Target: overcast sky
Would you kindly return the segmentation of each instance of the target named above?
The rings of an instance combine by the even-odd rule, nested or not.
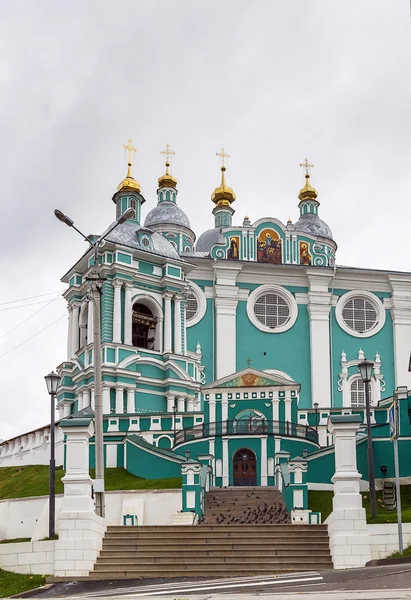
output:
[[[48,305],[18,306],[55,298],[64,288],[59,279],[86,249],[83,240],[53,217],[55,206],[68,213],[85,233],[100,233],[115,217],[112,195],[125,172],[123,144],[130,136],[139,150],[135,163],[135,177],[140,181],[145,198],[144,215],[156,204],[156,183],[164,168],[159,152],[168,142],[176,151],[172,173],[178,178],[179,204],[187,212],[197,236],[213,225],[211,194],[219,181],[217,152],[222,146],[233,155],[228,166],[228,179],[236,193],[234,223],[241,223],[245,213],[254,221],[264,216],[298,220],[297,195],[305,180],[298,165],[307,156],[315,165],[311,180],[319,193],[320,215],[330,226],[338,243],[337,262],[344,265],[411,271],[409,228],[411,213],[411,24],[409,0],[210,0],[203,2],[188,0],[99,0],[94,1],[0,0],[0,142],[2,233],[0,303],[46,293],[50,296],[0,306],[0,438],[5,439],[49,422],[49,400],[42,377],[65,359],[67,324],[65,300],[57,299]],[[17,349],[12,349],[61,317],[55,324]],[[8,335],[4,334],[41,308],[40,312]]]

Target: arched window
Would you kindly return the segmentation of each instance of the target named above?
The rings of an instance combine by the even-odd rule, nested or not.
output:
[[[153,314],[149,307],[141,303],[136,302],[133,306],[132,325],[132,345],[138,347],[148,349],[154,349],[155,335],[156,327],[158,319]]]
[[[361,378],[357,378],[352,381],[350,388],[351,400],[351,408],[361,408],[365,407],[365,387],[364,383]],[[370,400],[371,405],[371,385],[369,382]]]

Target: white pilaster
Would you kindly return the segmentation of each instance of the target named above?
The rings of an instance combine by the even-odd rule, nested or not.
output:
[[[317,402],[320,407],[330,406],[331,402],[330,354],[329,318],[331,307],[331,295],[329,288],[332,278],[332,272],[328,271],[321,273],[308,271],[309,289],[308,295],[309,299],[308,310],[310,321],[310,350],[312,403]]]
[[[90,391],[90,405],[93,410],[95,409],[95,392],[94,388],[91,388]]]
[[[285,392],[285,421],[291,422],[292,420],[292,413],[291,408],[292,406],[291,391],[287,390]]]
[[[171,305],[171,301],[172,295],[170,292],[166,292],[163,294],[164,304],[164,353],[172,353],[172,336]]]
[[[135,388],[133,387],[128,387],[127,390],[127,413],[130,414],[134,414],[135,412]]]
[[[125,292],[124,315],[124,344],[129,345],[133,344],[132,343],[132,293],[133,285],[127,282],[125,285]]]
[[[226,421],[228,418],[228,400],[226,399],[222,399],[221,402],[221,409],[222,407],[221,413],[222,417],[222,421]]]
[[[209,409],[209,421],[210,423],[214,423],[216,420],[216,403],[215,399],[211,399],[208,401]]]
[[[190,397],[187,397],[187,399],[186,408],[187,412],[193,412],[194,410],[194,399]]]
[[[182,297],[179,293],[174,296],[174,353],[181,354],[181,329],[182,325],[181,320],[181,305]]]
[[[391,285],[393,290],[392,297],[392,307],[391,312],[393,325],[394,351],[395,386],[407,386],[409,390],[411,387],[411,373],[409,372],[411,325],[411,281],[398,276],[389,276]]]
[[[272,417],[273,421],[279,421],[279,396],[278,392],[273,392],[272,405]]]
[[[79,350],[79,311],[80,307],[78,303],[74,303],[72,306],[72,322],[71,335],[72,333],[71,349],[72,357],[74,357],[75,353]]]
[[[104,386],[103,389],[102,394],[103,410],[103,414],[108,415],[111,413],[110,396],[110,389],[108,386]]]
[[[113,343],[121,343],[121,294],[122,282],[118,280],[113,280],[114,293],[114,297],[113,320]]]
[[[174,393],[172,393],[167,395],[167,412],[172,413],[173,413],[173,408],[175,404],[175,397]]]
[[[185,411],[185,397],[180,395],[178,396],[177,397],[177,412],[180,413],[184,413]]]
[[[124,389],[122,386],[116,385],[116,395],[115,399],[116,407],[116,414],[123,414],[124,412],[124,405],[123,398],[124,400],[124,395],[123,393]]]
[[[93,320],[94,310],[94,304],[93,300],[89,300],[88,303],[88,313],[87,334],[87,344],[92,344],[94,340],[93,338],[94,334],[94,324]]]
[[[260,485],[263,486],[267,486],[267,436],[261,436],[261,481]]]
[[[83,408],[90,406],[91,402],[91,391],[89,388],[85,388],[83,391]]]
[[[231,265],[217,265],[215,268],[215,280],[216,278],[215,293],[216,325],[216,369],[217,371],[216,378],[220,378],[230,374],[236,372],[236,313],[238,301],[238,293],[239,289],[236,285],[236,279],[242,267]]]
[[[228,448],[228,438],[223,437],[222,440],[222,465],[223,469],[222,480],[222,485],[224,486],[228,486],[229,484],[229,471]]]
[[[78,406],[77,410],[79,411],[83,409],[83,390],[82,390],[78,392],[77,396]]]
[[[73,311],[72,305],[68,305],[68,326],[67,347],[67,360],[70,362],[73,354],[72,351],[72,336],[73,338],[72,332],[73,322],[72,309]]]

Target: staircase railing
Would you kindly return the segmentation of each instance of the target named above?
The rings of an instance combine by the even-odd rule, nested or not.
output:
[[[199,424],[176,432],[175,439],[175,445],[181,444],[189,441],[209,437],[214,437],[230,435],[270,435],[270,434],[288,437],[295,437],[305,439],[318,444],[318,434],[315,429],[307,425],[301,425],[288,421],[277,421],[253,418],[245,420],[227,420],[223,421]]]

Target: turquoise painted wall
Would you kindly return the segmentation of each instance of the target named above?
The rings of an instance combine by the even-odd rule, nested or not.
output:
[[[207,310],[202,320],[195,325],[187,328],[187,349],[194,352],[196,349],[197,343],[200,342],[202,349],[202,363],[205,367],[206,384],[213,381],[213,299],[207,299]]]
[[[179,463],[169,460],[156,451],[156,447],[152,446],[152,450],[149,452],[142,448],[135,445],[129,441],[126,441],[127,466],[126,467],[129,472],[136,476],[148,479],[160,479],[181,476],[181,467]]]

